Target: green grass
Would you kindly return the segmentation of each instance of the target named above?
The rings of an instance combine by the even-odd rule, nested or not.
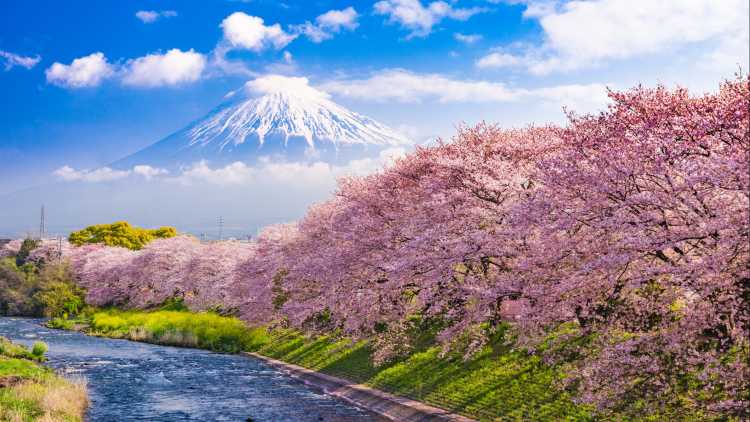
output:
[[[314,338],[307,338],[291,331],[276,331],[271,333],[271,341],[257,350],[260,354],[374,387],[397,395],[404,396],[480,420],[539,420],[558,420],[583,421],[593,419],[590,409],[574,404],[570,396],[553,386],[562,375],[558,369],[546,365],[537,357],[496,343],[488,346],[468,361],[454,355],[440,356],[440,348],[433,346],[412,354],[401,361],[380,367],[374,367],[371,362],[371,350],[367,341],[356,342],[325,336]]]
[[[5,377],[17,377],[25,379],[29,379],[46,375],[49,371],[45,368],[31,361],[23,359],[16,358],[0,357],[0,378]]]
[[[40,343],[35,344],[36,353],[30,352],[23,347],[12,343],[0,336],[0,405],[0,421],[15,421],[82,422],[88,402],[85,383],[71,382],[58,376],[52,370],[38,364],[47,348]]]
[[[251,329],[238,319],[220,316],[210,312],[194,313],[179,311],[166,311],[144,312],[109,310],[95,313],[91,317],[88,330],[90,334],[175,346],[201,348],[220,352],[235,353],[253,348],[256,342],[264,342],[265,334],[263,329]]]
[[[367,341],[354,341],[334,336],[305,336],[293,330],[250,328],[239,320],[210,313],[195,313],[180,311],[161,311],[145,312],[108,310],[92,314],[89,330],[93,334],[171,345],[202,348],[224,352],[251,351],[270,357],[424,402],[484,421],[507,420],[564,420],[573,421],[593,419],[590,408],[574,404],[569,394],[554,387],[563,374],[559,369],[546,365],[537,357],[520,350],[511,349],[501,337],[466,362],[458,355],[440,356],[438,347],[426,340],[411,356],[377,368],[372,363],[372,351]]]
[[[46,353],[46,343],[38,342],[39,346],[34,345],[40,349],[36,351],[40,352],[42,347],[45,348],[44,352],[36,354],[22,346],[11,342],[7,339],[0,336],[0,356],[8,358],[17,358],[40,361],[44,360],[44,353]],[[44,344],[44,346],[40,345]]]

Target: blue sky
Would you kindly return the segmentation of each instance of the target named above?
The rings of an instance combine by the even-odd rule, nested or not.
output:
[[[457,124],[485,120],[509,126],[563,121],[562,106],[586,112],[606,105],[605,86],[622,89],[638,84],[679,84],[700,92],[715,89],[719,81],[748,66],[748,5],[746,0],[703,1],[697,0],[651,1],[593,0],[584,2],[504,0],[266,1],[54,1],[3,1],[0,29],[0,193],[54,181],[53,172],[63,166],[88,169],[98,168],[151,144],[206,113],[247,80],[270,74],[307,77],[310,84],[329,93],[335,101],[394,127],[419,142],[438,136],[451,137]]]

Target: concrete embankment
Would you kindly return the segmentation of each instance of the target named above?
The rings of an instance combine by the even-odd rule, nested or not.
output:
[[[475,420],[459,415],[453,414],[446,410],[430,406],[424,403],[400,397],[360,384],[354,384],[346,380],[321,373],[296,365],[263,356],[256,353],[247,352],[243,354],[265,361],[268,364],[287,373],[292,376],[323,390],[327,393],[362,407],[396,421],[411,422],[429,422],[438,421],[471,422]]]

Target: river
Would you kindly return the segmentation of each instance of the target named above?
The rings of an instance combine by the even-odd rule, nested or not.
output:
[[[287,421],[385,421],[381,417],[315,390],[256,359],[237,355],[219,354],[201,350],[160,346],[127,341],[86,336],[81,333],[46,329],[40,319],[0,318],[0,335],[28,346],[40,340],[49,344],[48,365],[67,377],[83,377],[87,380],[90,400],[88,420],[94,422],[155,421]]]

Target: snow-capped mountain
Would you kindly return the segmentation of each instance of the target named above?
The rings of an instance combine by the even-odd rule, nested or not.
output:
[[[333,162],[350,160],[391,147],[409,144],[407,139],[388,127],[360,114],[351,111],[331,101],[326,94],[308,85],[307,79],[276,76],[266,76],[249,82],[240,90],[230,93],[229,99],[206,116],[164,139],[115,163],[115,167],[129,167],[133,165],[145,164],[170,167],[189,164],[199,160],[206,160],[212,163],[223,163],[237,161],[252,163],[263,157],[278,158],[289,161],[322,160]]]

